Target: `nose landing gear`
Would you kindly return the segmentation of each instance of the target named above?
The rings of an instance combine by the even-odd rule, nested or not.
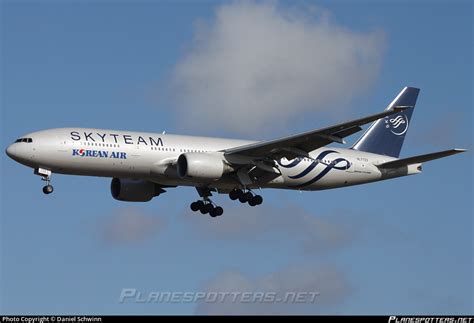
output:
[[[34,174],[41,176],[42,181],[46,181],[46,185],[42,188],[43,193],[47,195],[52,193],[54,190],[53,186],[50,184],[51,180],[51,171],[46,169],[41,168],[37,168],[36,170],[35,168]]]

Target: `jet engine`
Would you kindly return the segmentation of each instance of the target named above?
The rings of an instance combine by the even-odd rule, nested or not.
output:
[[[185,153],[178,156],[177,167],[177,173],[180,178],[184,178],[188,177],[200,180],[217,180],[221,178],[223,174],[233,171],[233,168],[224,161],[222,154],[216,153]]]
[[[157,184],[148,181],[140,180],[127,179],[113,178],[111,182],[111,193],[114,199],[122,201],[135,202],[146,202],[166,191]]]

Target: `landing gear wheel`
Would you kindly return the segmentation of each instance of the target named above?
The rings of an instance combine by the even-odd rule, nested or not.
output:
[[[262,204],[263,200],[263,198],[259,195],[255,195],[255,196],[251,198],[248,202],[250,206],[254,206]]]
[[[252,199],[254,195],[249,191],[245,193],[244,193],[239,197],[239,201],[242,203],[244,203],[248,202]]]
[[[51,194],[53,191],[54,190],[52,185],[48,184],[49,185],[44,186],[42,190],[43,190],[43,193],[47,195],[47,194]]]
[[[229,196],[231,200],[235,200],[239,198],[239,190],[233,189],[235,190],[233,190],[229,192]]]
[[[216,217],[218,216],[216,208],[213,207],[210,211],[209,213],[211,217]]]
[[[217,207],[213,207],[209,213],[211,217],[217,217],[222,215],[223,213],[223,208],[219,206],[215,206]]]
[[[218,206],[214,209],[217,216],[221,216],[223,213],[223,208],[219,206]]]
[[[204,206],[204,202],[200,200],[196,201],[190,204],[190,206],[191,210],[195,212],[201,210]]]
[[[258,205],[259,205],[263,203],[263,199],[262,196],[258,195],[256,195],[253,199],[257,206]]]
[[[199,210],[200,208],[200,203],[198,202],[194,202],[190,204],[190,207],[193,212],[195,212]]]
[[[200,200],[196,201],[196,202],[198,209],[199,210],[203,208],[205,204],[204,203],[202,200]]]
[[[205,204],[200,210],[202,214],[210,213],[214,208],[212,204],[208,203],[210,204]]]
[[[244,196],[244,197],[246,201],[250,201],[254,196],[252,193],[252,192],[249,191],[245,193]]]

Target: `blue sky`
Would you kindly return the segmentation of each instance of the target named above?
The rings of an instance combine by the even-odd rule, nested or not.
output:
[[[473,6],[468,2],[281,2],[267,3],[139,1],[1,1],[1,141],[4,148],[20,135],[40,129],[70,126],[266,139],[312,129],[382,110],[405,84],[422,88],[401,156],[407,156],[455,147],[472,149],[473,27]],[[227,211],[218,221],[189,212],[188,205],[198,197],[192,188],[177,188],[146,204],[128,204],[116,201],[110,196],[109,179],[54,175],[55,193],[46,197],[41,193],[42,182],[32,171],[2,155],[0,263],[0,312],[9,314],[22,313],[181,314],[225,312],[267,312],[344,314],[381,313],[434,314],[473,314],[472,153],[467,153],[426,164],[422,175],[344,189],[317,192],[263,191],[264,205],[256,209],[235,204],[223,195],[215,198]],[[344,30],[343,37],[320,37],[315,52],[354,41],[347,51],[357,48],[356,63],[349,63],[346,75],[339,69],[322,76],[328,82],[320,82],[317,68],[311,76],[315,90],[333,83],[324,101],[308,96],[310,102],[296,101],[279,88],[284,100],[295,105],[282,107],[273,101],[229,120],[225,115],[235,102],[224,103],[228,92],[222,91],[212,103],[223,104],[222,110],[210,110],[207,99],[193,96],[196,83],[208,74],[194,74],[189,62],[200,61],[212,65],[240,38],[228,42],[215,40],[225,26],[235,27],[239,36],[244,21],[250,27],[231,65],[254,50],[269,47],[257,37],[260,26],[257,12],[262,9],[270,27],[290,19],[305,38],[328,14],[330,30]],[[236,286],[242,281],[257,290],[269,280],[285,291],[308,286],[321,292],[320,300],[312,305],[262,308],[228,304],[222,307],[199,304],[118,303],[122,288],[135,288],[141,291],[200,291]],[[232,70],[222,76],[217,72],[211,76],[223,84],[240,73]],[[307,43],[297,51],[292,48],[281,66],[313,45]],[[336,52],[343,62],[352,62],[353,55]],[[287,24],[283,23],[281,38],[286,40]],[[299,80],[299,72],[284,70]],[[258,114],[264,112],[271,116],[270,122]],[[271,58],[253,62],[259,67]],[[278,9],[266,16],[268,7]],[[199,115],[196,123],[188,116]],[[284,89],[293,89],[290,80]],[[244,15],[237,15],[244,5]]]

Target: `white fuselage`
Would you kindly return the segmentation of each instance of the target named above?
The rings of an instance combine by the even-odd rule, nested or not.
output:
[[[181,154],[194,152],[215,154],[223,150],[253,143],[252,141],[164,134],[78,128],[62,128],[35,132],[24,136],[32,139],[31,142],[20,142],[12,144],[6,153],[19,162],[33,168],[44,168],[56,173],[76,175],[139,179],[151,181],[164,186],[198,186],[203,185],[223,190],[227,190],[241,186],[234,176],[225,176],[215,181],[204,183],[191,178],[180,178],[172,164]],[[334,188],[359,184],[416,173],[411,171],[401,170],[389,174],[383,173],[375,166],[396,158],[343,148],[324,147],[310,152],[310,158],[290,160],[280,159],[276,168],[282,173],[267,182],[247,186],[252,187],[315,190]]]

